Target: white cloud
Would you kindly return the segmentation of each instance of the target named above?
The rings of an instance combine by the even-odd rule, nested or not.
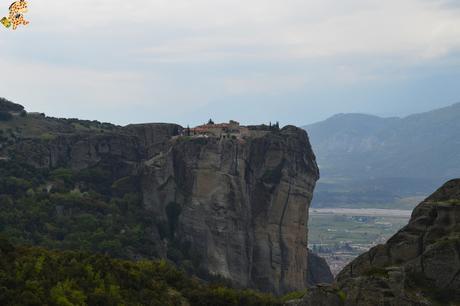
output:
[[[226,59],[230,56],[246,56],[250,58],[258,54],[271,58],[275,57],[312,58],[320,56],[329,56],[357,54],[409,54],[423,57],[437,57],[460,48],[460,12],[446,0],[265,0],[129,0],[85,0],[73,1],[31,0],[29,17],[33,22],[30,27],[42,30],[59,32],[63,35],[74,33],[91,36],[95,33],[108,33],[112,27],[116,33],[121,29],[126,36],[152,37],[152,42],[142,41],[137,48],[151,51],[151,56],[163,60]],[[156,39],[162,33],[169,33],[166,37]]]
[[[268,59],[273,60],[296,59],[314,59],[319,57],[377,55],[385,55],[424,59],[436,58],[460,50],[460,10],[448,0],[252,0],[248,1],[234,0],[87,0],[73,1],[31,0],[28,17],[32,22],[28,31],[50,36],[54,41],[45,42],[59,47],[59,41],[69,39],[92,43],[98,38],[102,41],[97,44],[103,44],[104,36],[108,36],[113,40],[119,40],[120,49],[112,52],[124,52],[151,62],[223,61],[231,59]]]
[[[278,93],[288,91],[294,91],[305,87],[309,81],[306,76],[299,75],[295,76],[291,75],[284,75],[250,74],[246,76],[238,78],[228,78],[224,80],[224,89],[225,93],[232,95],[252,94],[256,93],[269,94]]]
[[[460,51],[460,5],[451,0],[186,0],[29,0],[30,6],[27,17],[32,23],[26,28],[0,36],[0,69],[9,73],[0,75],[0,95],[16,96],[36,103],[36,110],[62,103],[68,107],[81,102],[86,107],[122,106],[127,99],[132,103],[156,109],[165,114],[173,111],[169,105],[174,105],[186,113],[195,106],[203,107],[227,96],[252,94],[261,96],[298,91],[307,87],[319,93],[325,85],[353,85],[386,79],[411,78],[408,68],[442,61]]]

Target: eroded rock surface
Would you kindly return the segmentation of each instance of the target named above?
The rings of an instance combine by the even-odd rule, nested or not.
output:
[[[337,297],[343,296],[343,300],[336,300],[328,305],[389,305],[393,306],[408,305],[460,305],[460,179],[448,182],[442,187],[415,208],[408,225],[402,229],[384,244],[373,248],[356,259],[341,271],[336,280],[336,284],[327,290],[313,290],[315,300],[320,294],[325,299],[330,299],[331,292],[336,292]],[[308,294],[303,301],[298,301],[292,305],[311,305],[311,298]]]
[[[201,265],[209,273],[231,279],[238,285],[278,293],[305,288],[308,284],[307,222],[309,203],[319,173],[305,133],[294,127],[286,127],[280,131],[247,138],[242,140],[232,139],[202,138],[174,139],[169,148],[146,161],[143,171],[143,189],[145,205],[161,215],[172,205],[181,211],[176,220],[169,219],[168,223],[175,222],[174,233],[182,245],[188,244],[202,260]]]

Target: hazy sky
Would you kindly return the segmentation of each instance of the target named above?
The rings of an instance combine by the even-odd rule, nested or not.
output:
[[[245,123],[255,123],[279,120],[283,124],[301,125],[321,120],[337,112],[363,112],[389,116],[410,114],[451,104],[460,100],[460,0],[450,0],[170,0],[29,0],[29,26],[15,31],[0,28],[0,95],[24,105],[31,111],[43,111],[49,115],[101,120],[122,124],[133,122],[174,122],[193,125],[212,117],[216,121],[239,120]],[[0,0],[1,15],[6,15],[10,1]]]

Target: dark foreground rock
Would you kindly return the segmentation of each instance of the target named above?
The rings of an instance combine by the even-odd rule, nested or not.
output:
[[[333,283],[334,277],[325,259],[315,254],[310,251],[308,258],[308,283],[313,286],[316,284],[326,283],[327,284]]]
[[[450,181],[416,207],[413,213],[409,224],[388,240],[386,244],[375,247],[352,262],[338,275],[335,285],[326,290],[323,288],[315,289],[301,301],[294,302],[290,305],[313,305],[312,301],[322,300],[319,296],[331,302],[327,305],[389,305],[393,306],[406,305],[460,305],[460,179]],[[336,295],[339,299],[330,299],[331,292]]]

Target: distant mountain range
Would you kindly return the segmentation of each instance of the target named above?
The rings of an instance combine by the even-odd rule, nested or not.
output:
[[[377,116],[362,114],[338,114],[324,121],[305,126],[316,154],[322,177],[316,190],[314,206],[371,207],[403,207],[410,208],[417,202],[418,197],[430,194],[438,186],[448,179],[460,176],[460,102],[451,106],[402,118],[382,118]]]

